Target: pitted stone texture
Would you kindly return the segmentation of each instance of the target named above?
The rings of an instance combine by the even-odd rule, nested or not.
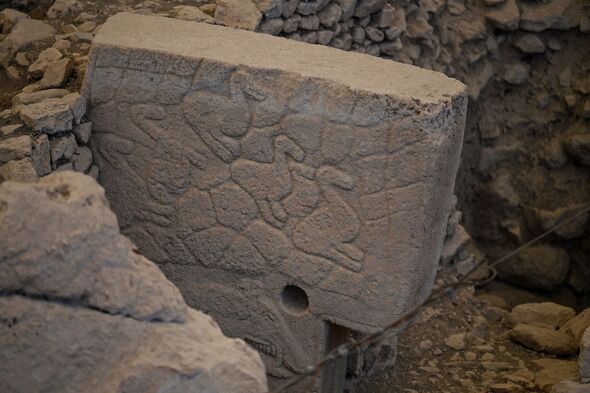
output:
[[[49,175],[35,185],[7,182],[0,185],[0,366],[0,391],[17,393],[42,392],[52,393],[75,392],[103,393],[118,392],[136,393],[157,392],[263,393],[267,391],[264,368],[259,356],[242,341],[226,338],[211,317],[187,307],[179,292],[153,263],[137,253],[130,241],[120,235],[115,215],[109,210],[102,188],[90,177],[70,172]]]
[[[91,142],[101,181],[127,235],[179,286],[189,304],[212,314],[229,336],[241,337],[262,353],[269,373],[282,378],[301,372],[325,351],[328,322],[365,333],[375,331],[429,293],[440,254],[462,137],[466,101],[465,86],[440,74],[363,55],[228,28],[146,16],[120,14],[108,20],[94,39],[84,91],[89,100],[93,131]]]
[[[124,392],[129,393],[164,392],[258,393],[267,392],[263,365],[257,354],[242,341],[226,338],[212,318],[189,308],[185,323],[168,323],[140,321],[120,315],[110,315],[91,309],[32,299],[16,295],[0,297],[0,340],[2,347],[0,354],[0,391],[18,393],[43,392],[52,393],[77,392],[100,393]],[[35,368],[35,377],[31,378],[32,360]]]
[[[132,243],[120,234],[116,217],[108,208],[103,189],[91,178],[69,172],[62,172],[47,176],[34,185],[6,182],[0,185],[0,290],[34,296],[45,296],[79,302],[87,306],[110,313],[127,315],[140,320],[185,321],[187,308],[177,288],[168,281],[154,264],[138,253]]]

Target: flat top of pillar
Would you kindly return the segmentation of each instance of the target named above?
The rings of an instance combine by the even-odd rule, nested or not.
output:
[[[227,63],[267,69],[279,69],[300,74],[304,76],[329,80],[357,89],[387,95],[418,100],[424,103],[445,101],[464,92],[466,88],[462,83],[443,74],[409,65],[353,52],[349,52],[319,45],[313,45],[260,33],[213,25],[167,18],[126,13],[119,13],[108,20],[101,28],[94,41],[94,45],[110,45],[118,47],[157,51],[187,57],[206,58]]]

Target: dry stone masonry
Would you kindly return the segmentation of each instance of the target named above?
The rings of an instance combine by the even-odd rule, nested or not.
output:
[[[430,292],[443,240],[464,126],[466,97],[465,86],[440,74],[363,55],[222,27],[141,15],[119,14],[108,20],[95,38],[84,88],[93,127],[92,146],[102,182],[123,229],[145,255],[153,259],[182,291],[189,304],[213,315],[227,335],[243,338],[263,355],[269,374],[281,379],[299,372],[352,332],[371,333]]]
[[[258,355],[242,341],[225,337],[211,317],[188,307],[179,291],[162,273],[155,264],[141,255],[130,241],[120,233],[116,216],[109,210],[104,191],[91,177],[68,171],[49,175],[33,184],[5,182],[0,185],[0,366],[0,391],[19,393],[40,392],[143,393],[149,391],[170,392],[185,391],[225,393],[261,393],[267,391],[264,367]]]

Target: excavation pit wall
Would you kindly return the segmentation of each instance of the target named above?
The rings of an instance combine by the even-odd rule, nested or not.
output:
[[[345,336],[375,332],[430,292],[440,255],[461,148],[467,100],[464,85],[441,74],[377,58],[230,28],[141,15],[117,14],[103,26],[93,42],[84,88],[93,127],[91,142],[100,181],[126,235],[178,286],[189,305],[212,315],[227,335],[242,338],[262,354],[272,385],[301,372]]]

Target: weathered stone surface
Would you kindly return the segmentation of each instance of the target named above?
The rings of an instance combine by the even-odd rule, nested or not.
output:
[[[86,122],[75,126],[74,127],[72,131],[75,136],[77,141],[80,143],[84,144],[88,143],[91,133],[92,127],[92,123],[90,122]]]
[[[8,35],[13,28],[19,20],[29,18],[29,15],[26,14],[14,9],[7,8],[0,12],[0,24],[1,32]]]
[[[108,313],[127,315],[139,320],[186,321],[187,308],[178,290],[166,280],[156,266],[135,251],[131,242],[120,234],[116,216],[110,212],[102,188],[90,178],[69,171],[44,177],[33,187],[26,184],[4,183],[0,185],[0,199],[4,208],[0,220],[0,248],[2,264],[0,268],[0,288],[5,291],[33,296],[43,295],[61,299],[68,299]]]
[[[73,116],[68,103],[65,103],[59,99],[47,99],[40,102],[23,106],[19,109],[19,115],[22,121],[35,132],[43,132],[49,134],[53,134],[58,132],[71,130],[72,126]]]
[[[54,166],[61,160],[70,160],[77,149],[77,145],[73,134],[68,134],[63,136],[52,139],[50,143],[50,151],[51,161]]]
[[[175,7],[174,8],[173,15],[175,18],[192,21],[200,22],[213,23],[213,18],[202,11],[197,7],[184,5],[180,5]]]
[[[574,380],[577,374],[575,361],[552,359],[541,359],[532,361],[542,369],[534,374],[534,379],[535,387],[544,392],[550,392],[553,386],[565,380]]]
[[[575,342],[579,343],[584,333],[590,325],[590,308],[583,311],[578,315],[571,319],[565,324],[559,330],[573,337]]]
[[[73,69],[73,60],[69,58],[65,58],[60,60],[50,62],[44,72],[43,77],[40,82],[42,89],[54,88],[63,86],[71,73]]]
[[[49,174],[51,171],[50,146],[49,140],[47,134],[42,134],[38,136],[33,138],[32,145],[32,154],[31,156],[34,168],[39,176],[43,176]]]
[[[62,59],[63,55],[58,49],[54,48],[47,48],[41,52],[35,61],[30,65],[28,69],[28,73],[32,76],[36,78],[40,78],[42,77],[50,62],[56,61]]]
[[[590,384],[585,383],[581,383],[570,380],[565,380],[555,384],[552,388],[551,393],[590,393]]]
[[[5,164],[0,166],[0,180],[5,181],[32,182],[36,180],[38,176],[36,171],[33,165],[32,159],[28,157],[18,160],[12,160]]]
[[[32,144],[31,137],[27,135],[11,138],[0,141],[0,164],[2,164],[12,160],[25,158],[26,157],[31,156],[32,150]]]
[[[544,2],[520,2],[522,11],[520,25],[521,29],[538,32],[548,29],[567,29],[575,27],[578,25],[581,15],[583,15],[584,0],[551,0]]]
[[[498,275],[503,279],[521,286],[533,289],[551,290],[564,282],[568,271],[570,263],[568,254],[562,249],[545,245],[539,245],[527,248],[512,257],[508,263],[498,265]]]
[[[569,154],[579,163],[586,166],[590,166],[590,134],[578,134],[572,136],[568,138],[567,145],[567,149]]]
[[[518,28],[520,17],[520,12],[515,0],[508,0],[495,6],[489,7],[486,11],[486,18],[495,26],[504,30],[515,30]]]
[[[137,253],[131,242],[120,234],[115,216],[109,209],[102,188],[90,177],[70,172],[49,175],[34,185],[9,182],[0,185],[0,261],[0,316],[0,343],[0,391],[20,393],[33,392],[118,392],[177,391],[262,393],[266,391],[264,369],[259,357],[243,341],[225,338],[211,317],[187,307],[178,291],[152,262]],[[32,361],[35,369],[35,378],[30,377]]]
[[[587,383],[590,382],[590,328],[586,328],[585,332],[582,337],[580,343],[580,352],[578,360],[578,373],[582,381]]]
[[[55,32],[55,29],[49,25],[39,20],[25,18],[19,20],[8,36],[0,43],[0,64],[3,64],[9,61],[19,49],[23,48],[34,42],[51,38]]]
[[[526,324],[555,330],[563,326],[566,322],[575,317],[575,312],[572,308],[549,302],[542,303],[531,303],[521,304],[513,308],[511,312],[506,315],[503,322],[510,326],[514,326],[520,324]]]
[[[526,215],[527,219],[531,224],[538,228],[539,232],[547,231],[580,212],[586,205],[582,204],[572,204],[572,205],[552,210],[548,210],[535,208],[530,208]],[[573,239],[581,236],[585,229],[590,213],[585,213],[566,224],[561,226],[555,230],[555,235],[560,238],[565,239]]]
[[[74,159],[73,164],[74,170],[83,173],[87,171],[90,167],[92,163],[92,153],[90,149],[85,146],[81,146],[83,147],[79,147]]]
[[[61,89],[49,89],[31,93],[20,93],[14,96],[12,100],[12,108],[14,112],[18,112],[22,106],[30,104],[37,103],[49,98],[60,98],[70,94],[69,90]]]
[[[93,129],[91,144],[102,182],[125,231],[136,242],[141,252],[158,262],[185,295],[188,303],[214,315],[228,335],[243,338],[262,353],[269,373],[281,378],[300,372],[323,352],[333,324],[364,333],[374,331],[429,292],[440,255],[462,134],[466,96],[464,86],[440,74],[376,58],[224,27],[121,13],[109,19],[96,36],[85,83]]]
[[[380,10],[385,4],[387,0],[358,0],[358,2],[354,14],[354,16],[358,18],[362,18],[367,16],[375,12]]]
[[[217,0],[214,18],[215,25],[216,24],[248,30],[255,30],[260,22],[262,15],[253,2],[240,0]]]
[[[542,352],[558,355],[567,355],[574,354],[578,348],[572,337],[564,333],[550,329],[531,325],[519,324],[514,327],[510,332],[510,338],[515,341],[529,348]]]

